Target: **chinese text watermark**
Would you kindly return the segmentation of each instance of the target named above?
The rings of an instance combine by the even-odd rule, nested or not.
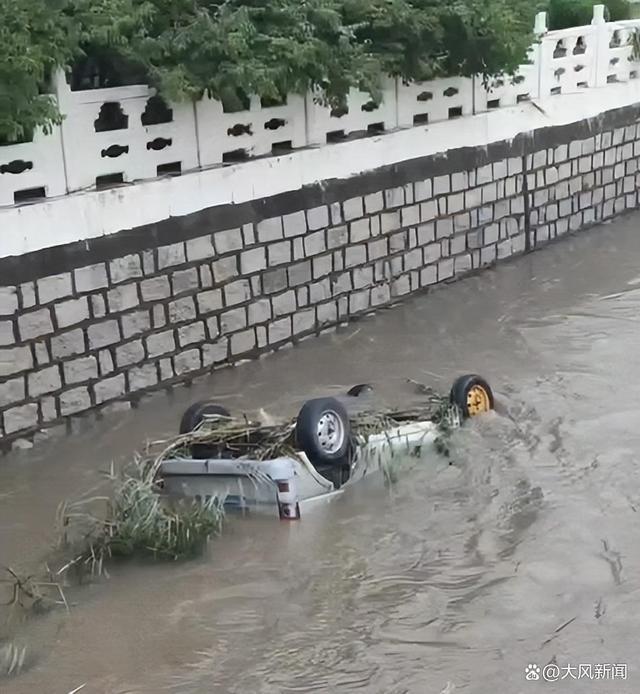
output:
[[[529,663],[525,668],[525,680],[530,681],[539,681],[556,682],[567,679],[610,680],[627,680],[627,664],[583,664],[573,665],[569,664],[562,666],[552,663],[541,667],[536,664]]]

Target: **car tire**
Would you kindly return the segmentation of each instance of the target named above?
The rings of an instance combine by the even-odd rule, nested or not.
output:
[[[307,401],[300,410],[296,422],[295,432],[297,445],[313,465],[337,465],[349,463],[352,441],[350,421],[345,407],[336,398],[320,398]]]
[[[359,384],[352,387],[347,393],[348,396],[353,397],[359,397],[362,395],[370,395],[373,391],[373,387],[368,384]]]
[[[479,376],[471,374],[462,376],[456,379],[453,384],[450,394],[450,402],[458,408],[465,419],[482,414],[494,409],[494,396],[491,388],[485,379]]]
[[[211,402],[201,401],[193,404],[185,411],[180,422],[179,433],[184,434],[194,431],[197,426],[201,423],[206,415],[219,415],[223,417],[230,417],[229,411],[222,406]]]

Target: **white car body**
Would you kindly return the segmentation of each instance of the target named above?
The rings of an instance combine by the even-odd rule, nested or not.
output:
[[[285,520],[297,520],[305,508],[320,500],[328,500],[371,473],[383,470],[395,456],[420,452],[433,445],[438,436],[438,427],[432,421],[414,421],[359,440],[348,480],[337,490],[332,482],[321,475],[301,451],[297,457],[283,457],[267,460],[252,460],[248,458],[217,459],[170,458],[160,464],[159,473],[167,494],[204,500],[214,497],[224,501],[226,507],[260,510],[276,515]],[[459,426],[460,422],[456,421],[453,426]]]

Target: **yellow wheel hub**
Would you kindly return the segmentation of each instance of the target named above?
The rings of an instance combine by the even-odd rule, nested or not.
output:
[[[469,416],[476,416],[483,413],[489,412],[491,409],[491,405],[489,393],[481,385],[474,385],[469,391],[467,395],[467,407]]]

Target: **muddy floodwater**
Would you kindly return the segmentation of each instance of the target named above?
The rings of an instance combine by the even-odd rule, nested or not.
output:
[[[407,377],[447,390],[456,374],[479,371],[496,389],[499,411],[476,421],[454,435],[453,464],[437,456],[413,463],[390,487],[372,480],[309,513],[298,524],[251,517],[233,519],[201,559],[176,565],[129,563],[113,568],[110,578],[76,591],[69,615],[61,609],[23,624],[15,636],[28,643],[32,659],[19,677],[0,680],[2,694],[64,694],[84,684],[81,694],[274,694],[304,692],[395,694],[528,694],[556,692],[631,694],[640,689],[640,216],[630,216],[396,307],[329,335],[147,401],[138,409],[105,419],[73,437],[0,460],[0,563],[19,566],[37,559],[53,538],[52,522],[57,504],[93,486],[99,471],[129,455],[144,439],[175,431],[182,412],[190,402],[208,395],[235,410],[260,408],[290,415],[308,397],[339,392],[358,382],[371,382],[386,401],[402,401]],[[559,683],[525,680],[525,667],[557,664]]]

